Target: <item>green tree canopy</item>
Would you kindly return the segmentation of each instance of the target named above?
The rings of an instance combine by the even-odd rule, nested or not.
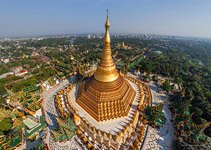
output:
[[[167,91],[168,93],[172,88],[172,86],[171,86],[169,81],[167,80],[166,80],[163,85],[163,90]]]
[[[10,118],[7,118],[3,119],[0,123],[0,131],[2,131],[4,133],[9,131],[10,129],[11,131],[12,126],[12,122]]]

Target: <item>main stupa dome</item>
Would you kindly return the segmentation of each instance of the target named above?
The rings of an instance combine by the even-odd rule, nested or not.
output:
[[[127,116],[130,110],[131,104],[135,97],[136,93],[127,80],[117,72],[116,67],[113,61],[112,56],[110,42],[110,38],[109,31],[110,23],[107,15],[105,26],[104,46],[101,59],[94,74],[85,81],[82,82],[79,87],[76,102],[79,105],[98,122],[112,119],[120,117]]]

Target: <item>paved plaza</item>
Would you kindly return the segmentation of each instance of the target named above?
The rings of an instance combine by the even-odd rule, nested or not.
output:
[[[45,139],[45,141],[51,150],[85,150],[86,148],[77,136],[73,136],[70,141],[60,142],[55,142],[52,137],[50,133],[50,130],[52,130],[56,128],[57,126],[57,122],[55,118],[55,116],[58,116],[55,105],[54,96],[60,89],[63,89],[70,83],[66,80],[60,83],[61,84],[55,86],[51,89],[48,91],[46,91],[42,94],[43,100],[42,104],[44,107],[45,118],[48,125],[47,135]]]
[[[55,142],[53,138],[51,136],[49,139],[49,148],[52,150],[84,150],[87,148],[83,146],[82,143],[79,142],[79,138],[77,136],[73,136],[70,141],[62,142]]]
[[[159,130],[150,126],[149,126],[147,134],[142,148],[144,150],[157,150],[161,149],[163,150],[167,150],[171,149],[171,143],[174,137],[174,130],[173,126],[171,122],[171,117],[172,119],[171,113],[168,107],[169,103],[168,101],[166,102],[164,106],[162,111],[164,112],[164,115],[166,119],[166,122],[163,127],[162,126]],[[167,100],[168,98],[168,96],[164,94],[159,94],[158,92],[158,88],[155,84],[151,82],[150,85],[150,87],[152,95],[152,105],[155,106]]]

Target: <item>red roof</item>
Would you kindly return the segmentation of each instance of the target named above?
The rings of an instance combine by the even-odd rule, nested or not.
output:
[[[26,69],[22,69],[22,71],[21,69],[19,73],[23,73],[28,71]]]

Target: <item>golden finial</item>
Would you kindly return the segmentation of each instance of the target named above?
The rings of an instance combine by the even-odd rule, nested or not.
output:
[[[106,19],[105,28],[106,32],[105,33],[104,44],[104,48],[110,48],[110,37],[109,30],[110,24],[108,16],[108,10],[105,11],[107,11],[107,15]]]
[[[108,16],[108,10],[106,10],[107,12],[107,14],[105,26],[106,30],[108,30],[110,26],[110,24]]]

